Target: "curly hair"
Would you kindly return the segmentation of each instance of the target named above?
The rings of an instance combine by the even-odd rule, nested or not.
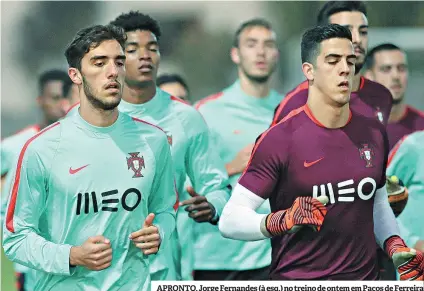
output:
[[[119,15],[116,19],[110,22],[110,24],[123,28],[126,32],[130,32],[138,30],[144,30],[152,32],[156,37],[159,41],[161,34],[161,30],[158,22],[149,16],[138,11],[130,11],[130,12]]]

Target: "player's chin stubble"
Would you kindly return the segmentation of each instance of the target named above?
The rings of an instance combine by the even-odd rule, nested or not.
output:
[[[119,105],[121,98],[120,98],[116,101],[108,103],[103,101],[94,95],[92,88],[85,78],[83,76],[83,89],[88,101],[91,103],[94,108],[99,109],[106,111],[109,111],[114,109]]]

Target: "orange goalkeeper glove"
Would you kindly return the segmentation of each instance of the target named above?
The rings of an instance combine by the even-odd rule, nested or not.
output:
[[[400,276],[400,280],[405,281],[405,280],[414,281],[424,281],[424,255],[423,253],[410,248],[406,246],[405,242],[398,236],[393,236],[386,240],[385,245],[385,249],[387,253],[392,259],[394,264],[397,269]]]
[[[312,227],[314,231],[319,231],[323,223],[325,215],[327,214],[327,210],[324,204],[328,203],[328,197],[324,196],[321,196],[316,199],[311,197],[297,197],[292,206],[288,209],[275,212],[268,215],[265,223],[267,231],[273,236],[279,235],[285,233],[293,233],[298,231],[303,226],[307,226]]]

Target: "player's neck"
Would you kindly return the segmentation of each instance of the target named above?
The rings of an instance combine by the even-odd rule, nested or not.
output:
[[[80,116],[88,123],[94,126],[99,127],[107,127],[112,125],[117,120],[119,113],[117,107],[112,110],[103,110],[95,108],[87,101],[81,101],[79,109]]]
[[[248,95],[251,96],[258,98],[263,98],[268,96],[270,92],[270,79],[263,83],[258,83],[251,80],[244,74],[240,73],[242,74],[239,74],[240,85],[243,92]]]
[[[357,73],[359,74],[354,75],[353,79],[352,88],[352,92],[355,92],[359,90],[361,79],[361,74]]]
[[[406,109],[407,109],[405,104],[402,103],[398,104],[392,105],[392,107],[389,118],[389,123],[395,123],[402,119],[403,115],[404,116]]]
[[[350,108],[348,103],[341,107],[332,105],[324,102],[324,96],[320,96],[313,93],[311,95],[311,90],[310,91],[307,103],[307,105],[314,118],[323,126],[327,128],[333,129],[340,128],[344,127],[349,121],[350,117]]]
[[[149,101],[155,96],[156,92],[156,86],[154,85],[143,88],[141,88],[129,87],[127,83],[124,87],[123,91],[123,95],[122,99],[127,102],[133,104],[141,104],[145,103]]]

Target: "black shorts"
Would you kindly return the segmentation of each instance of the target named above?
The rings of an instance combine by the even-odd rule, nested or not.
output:
[[[238,271],[240,270],[198,270],[194,271],[194,277],[193,275],[195,281],[264,281],[269,280],[269,266],[264,268],[257,269]]]

